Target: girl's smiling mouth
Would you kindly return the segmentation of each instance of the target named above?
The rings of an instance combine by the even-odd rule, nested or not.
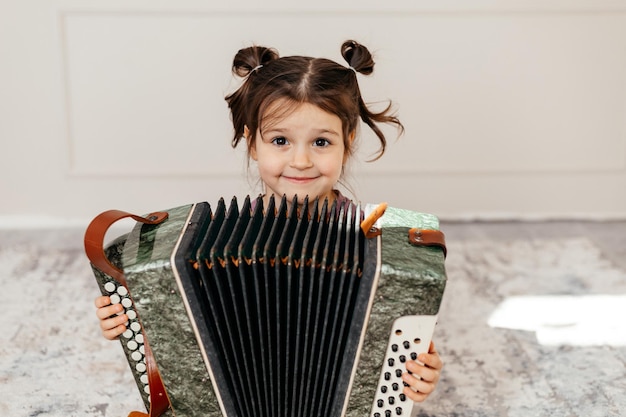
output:
[[[283,176],[284,179],[290,182],[301,184],[310,182],[315,180],[318,177],[297,177]]]

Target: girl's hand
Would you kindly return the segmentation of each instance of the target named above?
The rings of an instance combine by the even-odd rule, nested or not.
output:
[[[407,397],[416,402],[423,402],[435,389],[440,377],[440,373],[443,366],[443,362],[435,348],[434,343],[431,342],[428,353],[419,354],[418,360],[425,365],[420,364],[415,361],[408,361],[406,365],[407,370],[412,373],[403,373],[402,379],[410,386],[404,388],[403,392]]]
[[[123,311],[123,306],[120,304],[111,304],[110,296],[100,296],[96,298],[94,303],[97,309],[96,315],[100,321],[100,325],[103,336],[107,339],[114,340],[120,336],[126,329],[125,323],[129,320],[126,314],[115,315]]]

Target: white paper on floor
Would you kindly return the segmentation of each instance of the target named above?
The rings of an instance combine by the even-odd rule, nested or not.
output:
[[[531,331],[535,331],[538,342],[543,345],[598,346],[596,345],[626,346],[626,295],[564,295],[562,296],[516,296],[507,298],[497,307],[488,320],[488,324],[492,327]]]

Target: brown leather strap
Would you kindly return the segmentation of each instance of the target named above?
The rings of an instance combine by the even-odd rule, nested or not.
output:
[[[110,226],[121,219],[130,217],[139,222],[150,224],[159,224],[168,217],[168,213],[164,212],[160,212],[152,213],[145,217],[138,216],[127,212],[116,210],[110,210],[102,213],[93,219],[87,228],[84,239],[85,252],[91,263],[98,269],[104,273],[112,277],[125,286],[126,282],[123,271],[111,263],[104,252],[104,240],[106,233]]]
[[[171,403],[168,397],[154,358],[154,356],[144,334],[144,353],[146,360],[146,365],[148,377],[148,383],[150,394],[150,407],[149,414],[137,411],[133,411],[129,413],[128,417],[159,417],[166,413],[169,408]]]
[[[148,376],[148,381],[150,393],[150,408],[149,417],[158,417],[164,414],[170,406],[170,401],[168,397],[153,354],[149,346],[147,339],[144,334],[144,353],[146,360],[146,365]]]
[[[128,289],[126,279],[122,270],[111,263],[104,251],[104,239],[107,231],[111,225],[121,219],[130,217],[139,222],[150,224],[159,224],[168,218],[168,212],[156,212],[143,217],[117,210],[109,210],[95,217],[87,228],[84,240],[85,252],[93,266],[113,278]],[[152,352],[148,344],[147,338],[144,333],[144,349],[150,394],[150,407],[149,414],[135,411],[130,413],[128,417],[158,417],[164,414],[170,406],[170,402],[168,398]]]
[[[408,231],[408,239],[411,244],[415,246],[428,246],[441,247],[445,258],[447,254],[447,250],[445,242],[445,236],[441,231],[437,230],[423,229],[413,228]]]
[[[385,212],[387,208],[387,202],[382,202],[361,222],[360,226],[362,230],[365,235],[365,237],[369,239],[380,235],[381,233],[380,229],[374,226],[374,225],[378,220]]]

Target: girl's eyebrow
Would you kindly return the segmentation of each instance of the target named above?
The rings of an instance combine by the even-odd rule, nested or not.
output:
[[[339,136],[340,134],[340,133],[332,129],[318,129],[317,132],[319,134],[330,134]]]
[[[318,135],[323,134],[329,134],[338,136],[341,134],[340,133],[332,129],[324,128],[320,128],[318,129],[314,129],[310,130],[315,133],[314,134]],[[274,128],[269,128],[266,130],[262,131],[263,134],[274,133],[283,133],[292,131],[293,129],[284,128],[278,127]]]

